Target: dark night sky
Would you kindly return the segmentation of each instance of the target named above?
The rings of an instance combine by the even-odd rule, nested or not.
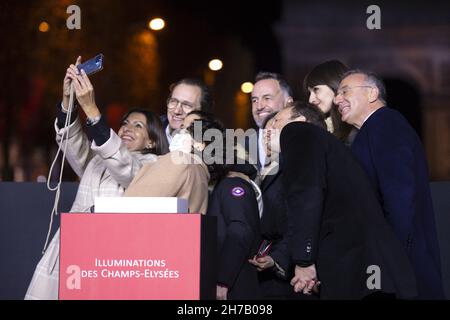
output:
[[[226,37],[235,37],[253,53],[255,70],[267,70],[282,72],[282,63],[278,43],[272,31],[272,24],[279,21],[282,8],[281,1],[238,1],[234,0],[224,1],[165,1],[161,0],[151,1],[138,0],[118,1],[80,1],[65,1],[69,4],[76,4],[81,7],[82,19],[82,30],[69,32],[68,40],[78,33],[85,41],[80,41],[79,52],[84,53],[84,57],[95,54],[96,51],[113,50],[120,53],[127,38],[133,30],[146,28],[147,21],[152,17],[161,16],[166,19],[166,28],[157,34],[161,67],[161,77],[162,87],[182,77],[189,76],[202,76],[204,65],[213,56],[220,56],[226,49]],[[6,61],[2,53],[3,68],[9,68],[10,73],[19,73],[16,67],[19,61],[31,68],[36,61],[30,61],[30,52],[45,41],[36,29],[40,21],[52,19],[52,4],[64,1],[41,1],[37,2],[0,0],[2,30],[5,31],[3,45],[9,52]],[[57,25],[51,28],[65,28],[65,21],[59,19]],[[73,57],[62,57],[67,61],[73,61]],[[109,55],[107,62],[117,57]]]
[[[365,25],[365,9],[372,1],[329,0],[309,1],[286,0],[282,1],[258,1],[230,0],[226,1],[122,0],[113,1],[103,0],[52,0],[30,1],[0,0],[0,113],[0,141],[5,154],[9,141],[16,135],[26,146],[24,156],[31,145],[43,145],[48,151],[53,145],[53,129],[49,120],[54,117],[54,104],[60,97],[61,84],[65,69],[80,53],[85,59],[100,52],[105,53],[105,70],[93,79],[98,103],[103,106],[118,102],[128,108],[133,105],[143,105],[159,113],[163,113],[169,84],[184,77],[203,77],[207,63],[213,57],[224,57],[224,69],[217,74],[214,88],[215,98],[220,101],[225,122],[233,127],[233,91],[244,81],[252,81],[257,71],[288,72],[276,34],[276,27],[286,21],[286,15],[296,22],[296,28],[351,27],[357,25]],[[157,78],[157,89],[134,99],[137,95],[131,91],[136,84],[136,69],[129,69],[129,39],[140,30],[145,30],[149,19],[159,15],[166,20],[165,30],[156,33],[159,72]],[[449,3],[445,1],[379,1],[375,4],[382,6],[383,27],[444,27],[449,25]],[[78,31],[68,31],[65,25],[67,14],[60,10],[72,4],[80,5],[82,12],[82,29]],[[36,29],[40,22],[47,19],[52,27],[48,33],[41,33]],[[297,86],[304,74],[299,72],[291,85]],[[317,40],[317,46],[323,45],[324,40],[320,36]],[[307,53],[303,52],[295,52],[302,60]],[[283,12],[283,6],[296,9],[288,12]],[[333,40],[339,42],[345,41],[345,35]],[[248,52],[251,57],[246,59],[242,52]],[[428,42],[434,43],[434,37],[429,37]],[[56,33],[60,40],[51,39]],[[306,39],[295,39],[300,42]]]
[[[0,65],[1,70],[0,107],[1,116],[0,127],[3,156],[8,153],[7,146],[15,136],[23,145],[22,155],[26,156],[33,146],[42,145],[48,152],[53,145],[53,129],[49,121],[54,115],[54,103],[60,99],[60,88],[65,69],[80,53],[85,59],[100,52],[105,53],[105,68],[102,74],[92,79],[96,90],[97,103],[103,106],[118,102],[130,107],[134,98],[128,90],[135,74],[127,68],[127,45],[131,36],[139,30],[146,30],[150,18],[161,15],[166,21],[166,28],[161,32],[156,33],[159,63],[158,90],[139,103],[157,112],[164,112],[164,102],[167,96],[169,84],[183,77],[203,77],[207,63],[214,56],[222,57],[227,48],[229,39],[235,39],[252,54],[252,68],[281,72],[282,64],[278,44],[270,26],[280,18],[282,2],[276,1],[146,1],[142,0],[114,1],[59,0],[25,1],[0,0],[0,36],[1,40]],[[77,31],[68,31],[65,24],[68,15],[64,11],[71,3],[81,7],[82,29]],[[41,21],[49,21],[50,29],[49,33],[41,33],[36,29]],[[216,86],[228,81],[223,73],[216,78]],[[218,88],[219,94],[225,95],[225,91]],[[233,99],[233,94],[226,94],[226,98]]]

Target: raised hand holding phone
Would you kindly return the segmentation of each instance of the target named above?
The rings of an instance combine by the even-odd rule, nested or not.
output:
[[[88,118],[95,118],[100,116],[100,112],[96,104],[95,99],[94,89],[87,75],[82,68],[81,74],[77,76],[76,81],[72,82],[74,83],[75,93],[79,104],[85,113]]]
[[[74,88],[76,97],[79,104],[88,118],[89,119],[98,119],[100,115],[100,112],[96,105],[95,100],[94,89],[87,75],[97,72],[103,69],[103,63],[104,55],[100,54],[81,64],[81,57],[78,57],[76,65],[70,65],[67,72],[64,84],[65,85],[64,90],[66,89],[66,83],[69,87],[71,83]],[[66,78],[70,79],[66,82]]]

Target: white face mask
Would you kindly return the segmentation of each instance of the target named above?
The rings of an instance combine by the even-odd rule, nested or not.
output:
[[[169,146],[169,149],[171,152],[176,151],[181,151],[185,153],[191,153],[192,145],[192,138],[190,134],[185,130],[182,130],[174,136]]]

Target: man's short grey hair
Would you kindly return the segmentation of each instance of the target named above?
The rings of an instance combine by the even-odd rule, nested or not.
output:
[[[365,75],[367,83],[374,86],[378,89],[379,92],[378,99],[379,100],[384,104],[386,104],[386,90],[385,85],[382,79],[377,74],[373,72],[360,69],[353,69],[348,71],[343,75],[342,79],[343,79],[353,74],[361,74]]]

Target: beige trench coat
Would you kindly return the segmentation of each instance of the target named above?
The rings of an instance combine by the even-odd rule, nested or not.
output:
[[[66,158],[72,168],[81,179],[76,197],[70,212],[89,212],[94,203],[95,196],[121,196],[143,164],[147,162],[153,162],[157,160],[157,156],[152,154],[143,154],[129,151],[115,132],[111,129],[109,140],[101,146],[97,146],[93,140],[91,144],[83,131],[78,117],[69,127],[69,133]],[[43,299],[48,300],[58,299],[59,273],[59,249],[60,233],[58,229],[36,268],[24,299],[35,300]],[[55,120],[56,140],[59,146],[62,142],[66,129],[59,129]]]
[[[184,153],[179,151],[175,151],[158,157],[158,161],[145,164],[135,177],[123,195],[129,197],[175,197],[187,199],[189,206],[189,212],[196,213],[206,214],[208,197],[208,184],[210,175],[206,166],[201,159],[194,155]]]

